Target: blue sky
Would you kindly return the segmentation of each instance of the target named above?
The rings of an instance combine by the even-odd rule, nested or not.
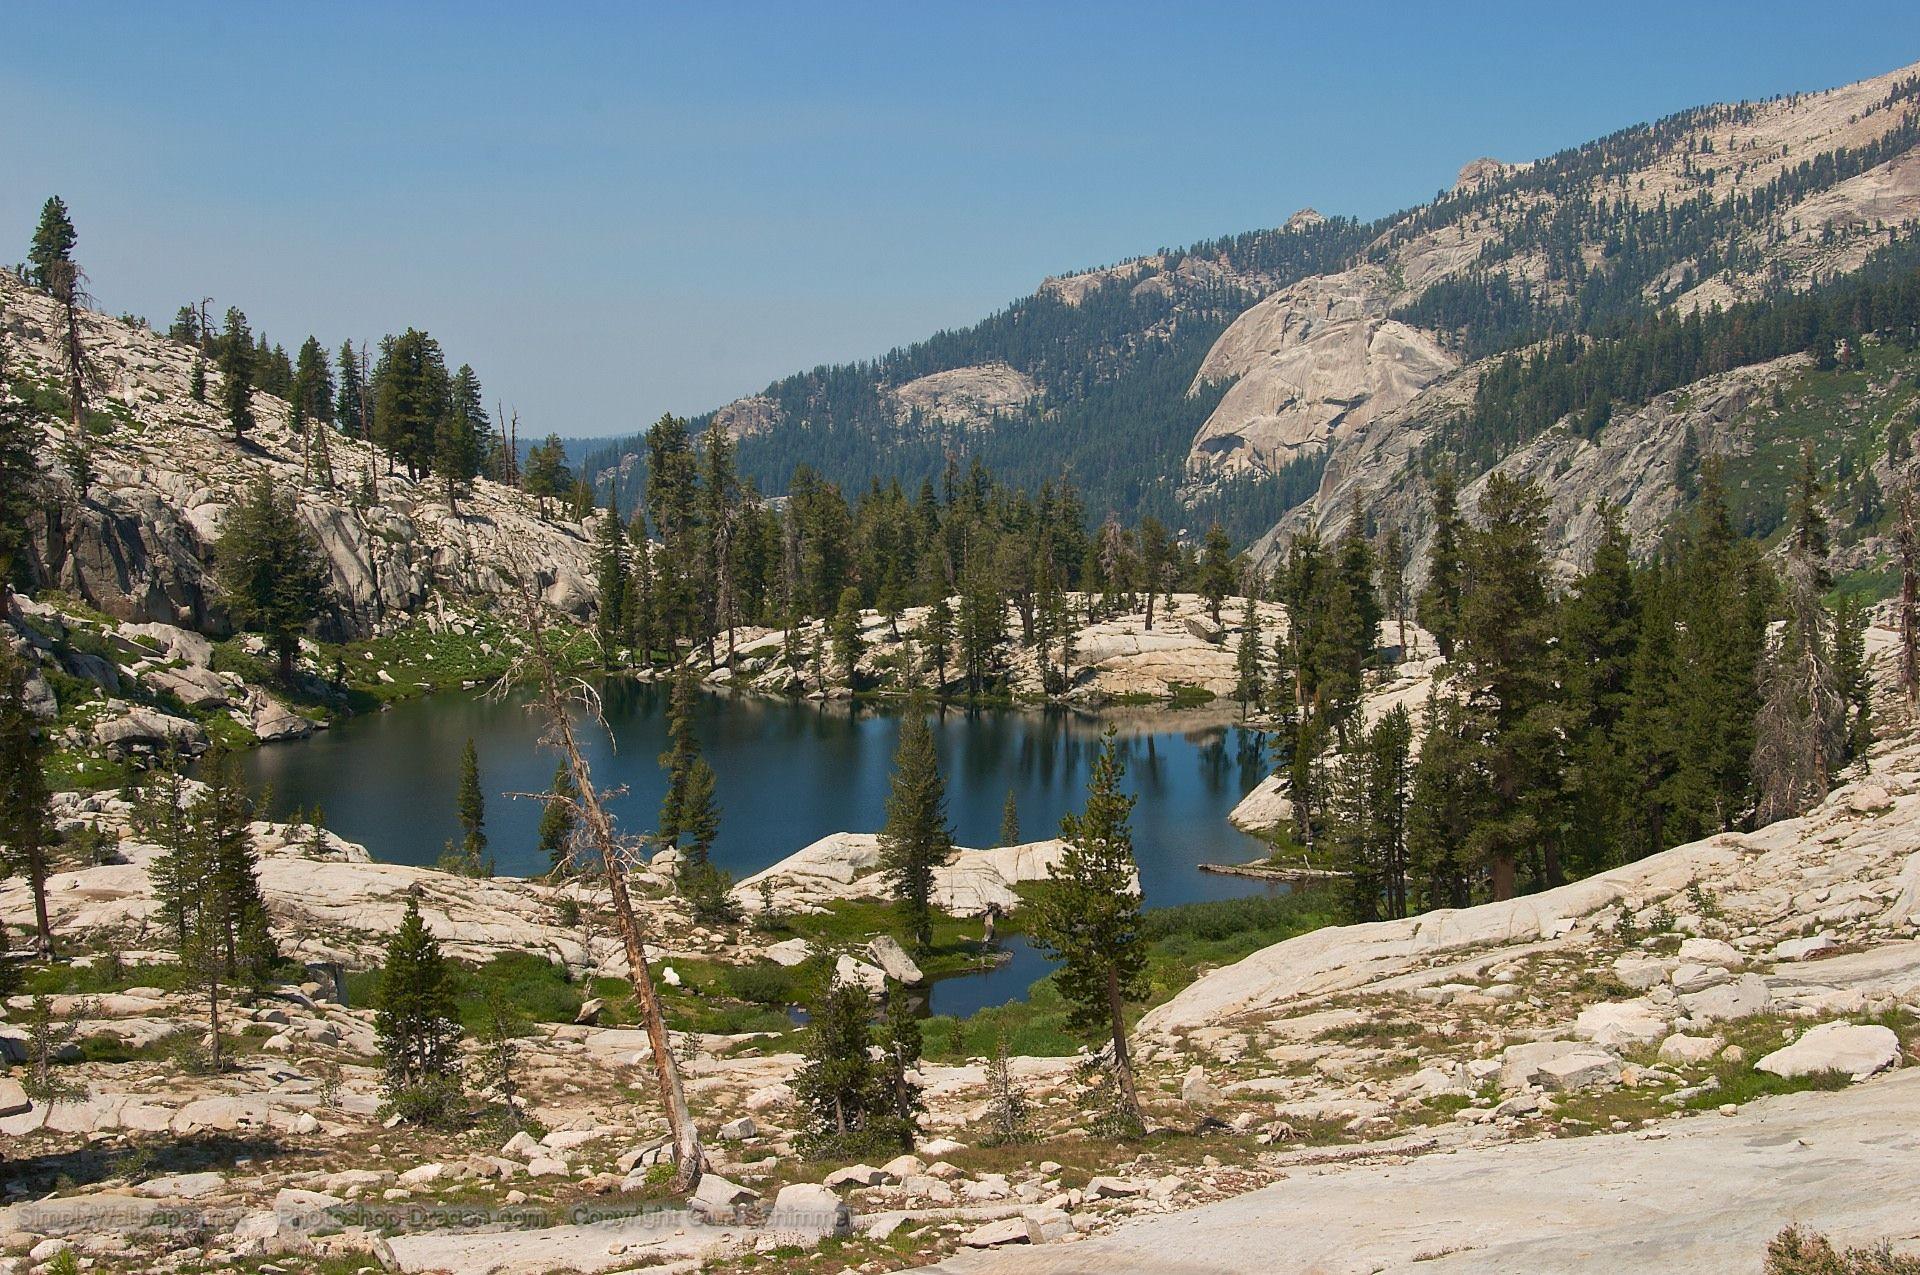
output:
[[[814,363],[856,358],[986,315],[1052,273],[1279,222],[1300,205],[1370,217],[1426,199],[1472,157],[1529,158],[1690,104],[1827,87],[1920,60],[1920,5],[1857,1],[1828,9],[1800,4],[944,5],[934,4],[462,5],[95,5],[72,1],[8,6],[6,71],[0,73],[0,244],[0,259],[19,260],[46,194],[67,198],[100,306],[166,321],[179,303],[209,294],[291,349],[311,331],[330,346],[415,325],[431,331],[535,432],[627,433],[666,411],[695,413]]]

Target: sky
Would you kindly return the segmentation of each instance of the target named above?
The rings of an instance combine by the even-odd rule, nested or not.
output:
[[[1859,0],[1833,8],[1753,0],[1724,3],[1024,4],[104,4],[21,0],[7,7],[0,131],[0,260],[21,260],[46,195],[67,199],[98,306],[166,323],[183,301],[234,305],[290,352],[311,332],[329,346],[422,327],[521,416],[523,434],[629,434],[666,412],[697,414],[814,364],[857,359],[988,315],[1053,274],[1284,221],[1299,206],[1371,218],[1431,198],[1471,158],[1528,159],[1693,104],[1825,88],[1920,60],[1920,5]]]

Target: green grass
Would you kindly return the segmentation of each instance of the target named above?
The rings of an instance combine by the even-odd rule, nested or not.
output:
[[[454,994],[463,1025],[472,1033],[486,1023],[488,996],[498,993],[513,1010],[536,1023],[571,1023],[589,994],[562,966],[534,953],[512,952],[497,955],[482,966],[453,963]],[[380,976],[379,970],[364,970],[347,974],[348,1003],[362,1007],[375,1005]],[[623,995],[627,985],[623,982],[618,983]]]
[[[1337,921],[1336,900],[1326,891],[1302,890],[1274,896],[1260,895],[1195,903],[1145,912],[1143,929],[1149,945],[1147,967],[1148,999],[1129,1008],[1132,1019],[1171,997],[1209,969],[1232,963],[1262,948]],[[984,1009],[962,1020],[940,1015],[926,1021],[924,1032],[927,1055],[943,1061],[992,1055],[1003,1033],[1011,1053],[1060,1057],[1074,1052],[1087,1038],[1069,1027],[1067,1006],[1050,975],[1032,984],[1026,1000]]]

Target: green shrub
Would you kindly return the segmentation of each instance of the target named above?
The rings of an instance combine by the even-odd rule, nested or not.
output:
[[[1871,1248],[1836,1250],[1824,1236],[1791,1225],[1768,1243],[1763,1275],[1920,1275],[1920,1258],[1895,1254],[1885,1242]]]

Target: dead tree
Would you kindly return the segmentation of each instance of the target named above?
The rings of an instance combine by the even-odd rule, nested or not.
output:
[[[578,710],[591,720],[602,720],[598,695],[582,681],[564,685],[545,638],[543,615],[529,574],[522,566],[518,574],[530,650],[520,666],[534,688],[537,711],[546,716],[547,728],[542,743],[561,753],[573,782],[573,794],[541,793],[542,800],[565,802],[575,815],[582,835],[597,851],[629,965],[631,981],[648,1036],[658,1089],[672,1135],[676,1191],[691,1192],[705,1168],[698,1127],[692,1119],[645,949],[641,923],[632,906],[626,883],[627,850],[616,832],[577,740],[572,713]],[[510,676],[502,685],[518,680]]]

